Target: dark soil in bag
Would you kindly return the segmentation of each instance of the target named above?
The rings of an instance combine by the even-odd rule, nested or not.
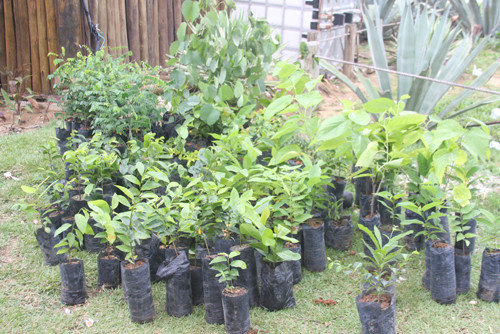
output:
[[[204,303],[203,286],[203,277],[201,265],[201,261],[197,261],[197,265],[195,265],[195,260],[190,258],[190,277],[191,283],[192,301],[192,305],[197,306],[195,305],[200,305]]]
[[[461,254],[465,255],[466,254],[472,254],[474,251],[475,247],[475,243],[476,237],[474,236],[475,237],[470,237],[463,240],[457,241],[455,241],[455,249],[461,250]],[[470,228],[463,232],[466,234],[469,233],[476,234],[477,230],[477,223],[475,219],[471,219],[464,225]],[[468,240],[469,241],[468,246],[466,240]]]
[[[219,278],[215,276],[218,272],[212,269],[209,264],[217,255],[207,256],[202,259],[203,285],[205,312],[205,319],[208,324],[224,324],[224,314],[223,310],[221,292],[224,287],[224,283],[219,283]]]
[[[382,302],[378,302],[378,300],[374,295],[365,295],[361,294],[355,298],[362,329],[362,334],[396,334],[396,300],[395,296],[385,295],[380,296]]]
[[[102,253],[97,259],[98,275],[97,282],[97,286],[99,290],[104,289],[113,289],[117,288],[120,284],[121,273],[120,272],[120,259],[112,254]]]
[[[456,288],[457,294],[465,294],[469,292],[470,288],[471,266],[471,254],[462,255],[461,250],[455,249],[455,268],[456,284]]]
[[[137,260],[134,264],[123,262],[121,263],[122,285],[126,294],[131,320],[137,323],[143,323],[152,322],[156,315],[153,299],[150,278],[150,272],[148,260]]]
[[[310,222],[303,225],[304,251],[304,267],[308,270],[314,272],[320,272],[325,270],[326,266],[326,258],[324,234],[324,223],[320,220],[316,220],[314,217],[315,221]]]
[[[489,302],[494,302],[498,303],[500,300],[500,249],[494,249],[486,248],[483,252],[482,258],[481,269],[480,277],[478,286],[477,295],[481,300]]]
[[[250,306],[248,293],[244,287],[235,286],[235,290],[234,293],[230,293],[225,290],[222,293],[222,298],[224,314],[225,329],[228,334],[246,334],[250,329]]]
[[[411,251],[424,249],[425,245],[425,237],[421,234],[417,236],[417,232],[418,233],[424,230],[423,224],[415,223],[405,225],[404,232],[412,230],[412,233],[404,237],[405,243],[406,248]],[[424,218],[410,210],[406,210],[405,215],[407,219],[418,220],[423,222]]]
[[[288,263],[290,271],[292,272],[293,281],[293,285],[299,284],[302,278],[302,274],[301,269],[302,269],[301,260],[299,259],[300,260],[290,261],[285,261]],[[287,242],[285,245],[289,250],[295,253],[300,254],[301,252],[301,245],[299,244],[294,244]]]
[[[47,232],[45,227],[38,228],[35,233],[35,236],[43,256],[45,264],[51,266],[55,266],[59,264],[67,261],[67,254],[57,254],[57,251],[61,248],[55,248],[53,247],[61,241],[60,235],[54,237],[55,231],[55,227],[51,226],[46,226],[51,232]]]
[[[88,297],[86,287],[84,268],[83,261],[79,259],[73,259],[71,263],[67,262],[61,263],[59,264],[62,288],[61,293],[61,302],[66,305],[72,305],[83,304]]]
[[[344,251],[349,249],[352,245],[353,237],[353,226],[351,216],[342,216],[339,222],[331,220],[325,222],[325,245],[331,248]]]
[[[262,307],[270,311],[274,311],[293,307],[296,305],[293,292],[293,280],[292,273],[289,268],[289,266],[286,262],[276,263],[269,263],[264,261],[262,266],[261,283],[261,295],[260,302]]]
[[[185,316],[192,313],[192,297],[190,271],[190,264],[185,252],[180,252],[178,256],[170,260],[166,260],[159,268],[157,274],[158,277],[166,280],[166,310],[169,315],[177,317]]]
[[[441,304],[451,304],[456,302],[456,282],[454,258],[454,249],[451,245],[438,242],[434,242],[429,249],[430,251],[430,263],[431,267],[430,276],[430,290],[432,299]]]
[[[70,200],[69,211],[71,215],[75,215],[78,213],[83,209],[88,209],[88,204],[86,199],[83,194],[81,195],[77,194],[77,195],[72,196]]]
[[[257,273],[256,262],[254,254],[254,249],[247,244],[242,245],[238,245],[231,247],[230,252],[237,251],[241,253],[236,257],[232,260],[241,260],[246,263],[247,268],[243,270],[244,269],[237,268],[239,275],[233,284],[245,288],[247,291],[249,303],[250,307],[259,306],[259,289],[257,277]]]

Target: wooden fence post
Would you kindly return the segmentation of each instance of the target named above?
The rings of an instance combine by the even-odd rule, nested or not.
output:
[[[314,60],[314,56],[320,55],[320,44],[318,40],[319,36],[318,31],[312,31],[308,33],[308,40],[307,44],[308,48],[308,54],[304,61],[304,71],[310,74],[313,78],[317,78],[319,75],[319,67],[318,63]]]
[[[354,62],[355,58],[355,54],[357,37],[357,25],[354,23],[346,25],[346,28],[349,34],[346,39],[346,45],[344,53],[344,60]],[[350,78],[354,78],[354,71],[353,73],[354,66],[350,64],[343,64],[343,73]]]
[[[42,90],[40,91],[44,94],[49,94],[51,89],[50,84],[47,77],[50,73],[49,69],[50,67],[49,63],[48,50],[47,25],[46,15],[45,0],[36,0],[37,12],[38,36],[38,55],[40,63],[40,73]]]
[[[4,9],[4,0],[0,0],[0,71],[4,71],[7,65],[6,54],[7,53],[6,46],[6,37],[5,24],[2,24],[5,22]],[[4,74],[0,73],[0,86],[7,91],[8,87],[7,76]]]

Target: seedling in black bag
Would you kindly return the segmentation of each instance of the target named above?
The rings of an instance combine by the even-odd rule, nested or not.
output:
[[[217,257],[210,262],[211,268],[220,272],[215,276],[219,278],[219,283],[225,283],[226,287],[225,290],[232,293],[234,289],[233,281],[237,279],[239,275],[237,268],[243,269],[247,268],[245,263],[241,260],[231,260],[231,259],[240,255],[240,252],[234,251],[229,254],[225,253],[219,253]]]
[[[368,283],[376,296],[379,297],[387,292],[387,288],[394,283],[393,277],[406,262],[411,254],[405,254],[401,253],[402,247],[398,241],[412,232],[410,231],[388,238],[387,242],[383,243],[382,237],[378,228],[374,226],[374,232],[362,225],[357,225],[361,230],[369,236],[374,246],[373,248],[364,240],[365,246],[369,249],[369,254],[360,253],[362,257],[367,260],[370,266],[362,266],[365,273],[363,276],[363,283]]]
[[[72,250],[81,250],[83,243],[85,234],[94,235],[94,233],[91,227],[88,223],[89,217],[87,211],[82,214],[76,214],[75,219],[73,224],[66,223],[56,230],[55,236],[62,234],[63,236],[62,240],[58,244],[54,246],[55,248],[62,247],[58,250],[57,254],[68,254],[68,262],[71,263],[72,257]]]

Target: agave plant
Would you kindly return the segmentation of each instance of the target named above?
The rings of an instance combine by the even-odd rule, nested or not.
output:
[[[447,18],[451,7],[446,8],[444,12],[420,3],[414,10],[409,1],[405,3],[400,25],[397,43],[397,71],[452,82],[456,82],[488,42],[489,38],[485,38],[476,44],[476,40],[469,34],[460,40],[460,27],[451,28],[451,22]],[[402,96],[409,95],[407,102],[407,109],[428,115],[434,112],[436,105],[449,90],[451,86],[427,80],[398,75],[397,95],[395,99],[400,100]],[[394,99],[389,73],[381,71],[376,71],[379,84],[378,89],[368,80],[359,73],[355,74],[365,87],[366,95],[349,79],[325,61],[321,60],[320,64],[327,70],[331,72],[352,89],[365,104],[370,99],[382,96],[390,99]],[[379,6],[375,4],[364,10],[364,21],[367,28],[369,45],[374,64],[377,68],[388,69],[388,63],[383,38],[382,23],[374,18],[380,17]],[[500,100],[496,97],[481,101],[463,110],[454,111],[455,107],[473,92],[469,89],[458,96],[440,112],[439,116],[443,118],[450,118],[480,105]],[[480,87],[488,81],[500,66],[500,62],[496,61],[491,65],[476,79],[469,86]]]
[[[482,0],[482,9],[476,0],[451,0],[450,2],[452,7],[458,15],[458,21],[466,31],[473,32],[479,26],[483,35],[488,35],[500,30],[500,2],[497,0]]]

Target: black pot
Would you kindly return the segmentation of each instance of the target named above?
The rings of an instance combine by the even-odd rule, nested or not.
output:
[[[113,289],[117,288],[120,284],[121,273],[120,272],[120,259],[114,255],[105,253],[101,253],[97,259],[97,263],[98,273],[97,284],[98,290],[105,289]]]
[[[308,270],[314,272],[320,272],[325,270],[327,261],[326,256],[325,248],[324,231],[324,223],[317,227],[313,227],[307,223],[303,225],[304,251],[304,267]]]
[[[192,298],[190,272],[190,263],[185,253],[181,252],[179,255],[169,261],[162,272],[162,267],[159,268],[158,273],[159,277],[166,280],[166,310],[169,315],[177,317],[180,317],[188,315],[192,313]]]
[[[79,259],[74,259],[70,262],[59,263],[62,289],[61,292],[61,302],[66,305],[72,305],[83,304],[88,297],[86,289],[85,277],[83,261]]]
[[[424,230],[423,224],[417,223],[411,223],[413,224],[408,224],[404,226],[404,231],[413,231],[412,233],[404,237],[405,243],[406,248],[411,251],[424,249],[425,245],[425,237],[421,234],[417,236],[417,232],[418,233]],[[414,212],[410,210],[406,210],[405,215],[407,220],[418,220],[424,223],[424,218]]]
[[[467,254],[471,254],[474,252],[475,244],[476,237],[474,236],[459,241],[455,241],[455,249],[460,250],[463,255]],[[476,234],[477,228],[477,222],[475,219],[471,219],[465,223],[464,226],[469,228],[463,232],[466,234],[469,233]],[[468,241],[468,245],[467,243],[466,241]]]
[[[83,137],[87,140],[90,140],[92,138],[93,134],[93,133],[92,129],[85,128],[82,128],[78,129],[78,135],[82,136]]]
[[[301,282],[302,276],[301,267],[302,269],[301,261],[300,259],[298,260],[287,261],[289,268],[292,273],[293,282],[293,286]],[[292,244],[288,243],[287,248],[292,252],[300,255],[301,253],[301,245],[299,244]]]
[[[489,302],[500,302],[500,249],[494,249],[486,248],[483,252],[482,258],[480,278],[479,280],[478,289],[476,294],[481,300]]]
[[[200,305],[204,303],[203,286],[203,276],[202,272],[201,261],[197,261],[197,265],[195,265],[195,260],[190,258],[190,277],[191,285],[192,305],[197,306],[195,305]]]
[[[148,260],[137,260],[136,264],[140,261],[144,261],[140,266],[136,267],[136,265],[132,266],[128,263],[122,261],[121,265],[122,287],[124,290],[129,307],[130,316],[132,321],[138,323],[145,323],[153,321],[156,315],[153,299],[150,278],[150,272]]]
[[[276,263],[271,263],[264,261],[263,263],[261,277],[261,297],[260,302],[262,307],[270,311],[274,311],[293,307],[296,305],[293,292],[293,283],[292,273],[289,268],[289,266],[286,262]]]
[[[425,288],[425,289],[430,290],[430,286],[431,266],[431,253],[430,248],[432,245],[432,241],[428,239],[425,243],[425,266],[424,273],[422,277],[422,283]]]
[[[221,292],[224,286],[223,285],[216,276],[218,272],[212,269],[209,263],[217,256],[213,255],[209,256],[207,255],[202,259],[203,285],[205,312],[205,319],[208,324],[224,324],[224,314],[222,304],[222,299]]]
[[[55,128],[55,130],[56,138],[61,142],[65,142],[70,136],[71,132],[64,128]]]
[[[222,301],[224,313],[224,319],[226,332],[229,334],[246,334],[250,329],[250,308],[248,291],[243,287],[235,287],[235,293],[231,293],[226,291],[222,291]]]
[[[96,221],[92,218],[90,218],[88,222],[94,233],[94,235],[85,234],[84,237],[84,247],[86,251],[93,253],[98,253],[100,252],[106,248],[106,244],[102,242],[103,238],[98,238],[94,237],[99,233],[106,231],[105,230],[97,226],[96,225]]]
[[[394,295],[391,296],[391,304],[383,310],[380,302],[362,302],[361,299],[366,295],[361,294],[355,298],[363,334],[396,334],[396,299]]]
[[[239,275],[234,284],[242,287],[247,290],[248,298],[250,307],[258,306],[259,302],[259,290],[257,277],[257,273],[256,262],[254,254],[254,249],[247,244],[237,245],[230,248],[230,252],[239,251],[241,255],[239,255],[232,260],[241,260],[245,263],[247,268],[243,270],[243,269],[238,268]]]
[[[372,232],[374,232],[375,227],[379,228],[381,225],[380,219],[380,215],[378,213],[371,217],[365,217],[361,216],[360,215],[358,224],[360,224],[364,226],[370,230]],[[369,236],[363,232],[361,232],[363,237],[363,241],[367,244],[373,249],[375,246],[373,242]],[[370,255],[369,251],[366,245],[364,247],[364,253],[368,255]]]
[[[370,215],[372,210],[371,211],[372,200],[374,195],[369,195],[362,193],[358,195],[360,196],[359,197],[360,217],[364,217]],[[378,212],[377,204],[377,200],[375,200],[374,205],[374,212]]]
[[[75,195],[70,198],[70,202],[69,211],[71,215],[75,215],[81,211],[83,208],[88,209],[88,205],[87,200],[84,196],[83,194],[81,195]]]
[[[430,264],[431,268],[430,275],[430,290],[432,299],[441,304],[451,304],[456,302],[456,282],[454,258],[454,249],[451,245],[438,242],[433,242],[430,248]],[[444,247],[439,247],[440,244],[447,245]]]
[[[457,294],[465,294],[469,292],[470,288],[471,266],[471,254],[462,255],[461,250],[455,248],[455,268],[456,284],[456,288]]]
[[[349,216],[341,217],[340,222],[330,221],[325,221],[325,244],[326,246],[334,249],[346,251],[351,247],[353,239],[353,225],[350,214]]]
[[[56,254],[60,248],[55,248],[53,247],[61,241],[60,235],[54,236],[55,231],[55,227],[51,226],[46,227],[42,227],[36,230],[35,235],[37,241],[41,251],[44,258],[45,264],[50,266],[54,266],[67,261],[67,257],[66,254]]]
[[[227,237],[220,236],[216,236],[214,243],[214,252],[217,253],[225,253],[229,254],[230,250],[231,247],[235,245],[235,241],[231,236]]]
[[[339,201],[343,201],[343,196],[344,192],[347,182],[345,178],[339,177],[333,177],[330,181],[333,186],[329,185],[327,187],[328,192],[333,195],[334,195],[337,200]]]
[[[353,206],[353,195],[352,193],[348,191],[344,191],[343,198],[343,209],[347,209]]]

